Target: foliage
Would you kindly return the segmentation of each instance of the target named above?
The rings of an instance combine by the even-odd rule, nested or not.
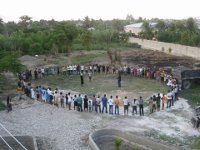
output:
[[[131,149],[132,150],[139,150],[138,146],[137,145],[133,145]]]
[[[116,150],[119,150],[119,148],[122,143],[122,139],[118,138],[115,138],[114,141],[115,146]]]
[[[84,87],[80,87],[80,76],[78,75],[70,76],[66,75],[60,76],[46,76],[43,78],[34,81],[35,86],[36,85],[42,85],[46,87],[47,87],[51,86],[54,90],[56,88],[65,89],[70,89],[74,91],[79,91],[80,93],[89,94],[93,93],[92,94],[101,92],[104,93],[110,91],[119,90],[117,84],[117,77],[115,74],[111,75],[101,75],[97,74],[92,77],[92,82],[87,82],[88,78],[87,74],[84,74],[84,78],[85,82],[84,83]],[[165,92],[165,94],[168,90],[168,87],[164,86],[160,82],[156,82],[153,80],[145,80],[141,78],[134,78],[130,76],[122,76],[123,85],[120,89],[124,91],[130,92],[134,91],[136,93],[141,91],[151,91],[151,93],[159,92],[161,93]],[[78,61],[78,57],[74,58]],[[105,56],[103,54],[102,57],[97,58],[101,58]],[[60,79],[62,78],[63,80]]]
[[[17,60],[18,54],[12,52],[12,53],[3,52],[1,53],[0,54],[0,58],[1,56],[0,63],[0,68],[1,68],[0,72],[6,71],[17,72],[21,71],[24,67],[25,66],[21,65],[19,61]]]
[[[83,46],[84,46],[86,50],[90,50],[91,48],[92,39],[92,35],[91,31],[86,30],[82,33],[81,37],[82,41],[81,41]]]
[[[151,40],[153,38],[157,39],[158,41],[165,42],[174,43],[191,46],[200,46],[200,30],[198,27],[197,21],[196,20],[192,18],[189,18],[185,20],[165,20],[153,19],[148,21],[146,20],[143,21],[142,31],[139,34],[140,37],[145,39],[149,39]],[[152,28],[151,23],[156,23],[155,27],[153,27]]]
[[[73,64],[87,64],[91,63],[94,59],[98,57],[100,55],[93,54],[89,54],[91,55],[83,55],[76,57],[72,57],[71,61],[72,61]]]
[[[146,39],[151,40],[153,37],[153,31],[151,27],[150,28],[150,23],[148,21],[144,21],[142,27],[142,32],[139,33],[140,37]]]
[[[25,15],[20,17],[18,23],[13,22],[13,21],[5,23],[0,18],[0,51],[4,50],[9,51],[18,52],[22,54],[30,54],[28,55],[42,54],[62,52],[62,53],[67,52],[73,50],[80,50],[103,49],[107,49],[118,44],[119,45],[122,43],[127,43],[128,39],[127,35],[123,33],[123,27],[128,24],[128,20],[123,20],[115,19],[110,21],[96,20],[92,19],[87,16],[82,20],[60,21],[60,22],[53,20],[47,20],[33,21],[30,16]]]
[[[197,84],[194,83],[189,89],[186,89],[180,92],[180,97],[182,97],[189,100],[189,103],[194,107],[199,106],[200,104],[200,94],[199,96],[200,87],[197,82]]]
[[[7,109],[6,108],[6,107],[2,102],[0,99],[0,111]]]
[[[200,136],[196,138],[195,138],[192,143],[192,148],[198,150],[200,150]]]

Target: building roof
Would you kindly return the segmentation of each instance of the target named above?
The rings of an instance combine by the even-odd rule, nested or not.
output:
[[[142,28],[143,22],[139,22],[141,23],[136,23],[128,25],[124,26],[126,27],[131,28]],[[149,23],[151,27],[156,27],[154,26],[158,23],[154,22],[151,22]]]

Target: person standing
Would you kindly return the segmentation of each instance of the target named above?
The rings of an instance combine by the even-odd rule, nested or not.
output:
[[[84,112],[86,108],[88,112],[88,100],[87,95],[85,95],[84,100]]]
[[[96,106],[96,99],[95,95],[93,95],[92,102],[92,112],[95,108]]]
[[[69,91],[67,98],[68,96],[68,104],[69,110],[71,110],[71,106],[72,100],[71,93]]]
[[[138,103],[137,99],[134,99],[132,102],[132,112],[133,116],[135,112],[137,115],[137,107]]]
[[[114,101],[111,95],[109,101],[108,99],[109,109],[109,114],[112,114],[113,116],[113,105]]]
[[[82,111],[81,112],[83,111],[82,106],[82,98],[80,94],[79,95],[77,99],[78,107],[78,111]]]
[[[17,90],[19,99],[20,101],[22,97],[22,86],[18,86]]]
[[[171,101],[171,106],[174,106],[175,94],[175,90],[174,87],[171,91],[171,96],[172,94],[171,98],[172,96]]]
[[[143,101],[142,96],[140,96],[139,102],[139,106],[140,116],[144,116],[143,106],[144,104],[144,99]]]
[[[164,106],[166,98],[164,92],[162,98],[161,96],[162,106],[162,110],[164,110]]]
[[[60,97],[61,107],[64,108],[64,96],[62,92],[60,92]]]
[[[121,73],[119,73],[118,76],[118,87],[121,88]]]
[[[120,101],[117,95],[114,101],[115,107],[115,114],[119,115],[119,105]]]
[[[59,107],[58,103],[58,99],[59,95],[57,91],[55,91],[54,96],[54,105],[58,107]]]
[[[12,111],[12,106],[11,99],[8,95],[7,98],[7,108],[8,112]]]
[[[77,101],[77,96],[75,94],[73,99],[74,103],[74,110],[77,109],[78,104]]]
[[[68,101],[68,94],[65,95],[65,101],[66,99],[65,104],[66,102],[66,107],[67,109]]]
[[[154,105],[153,97],[150,97],[149,102],[149,106],[150,114],[153,113]]]
[[[80,74],[81,84],[82,87],[84,83],[84,79],[82,71]]]
[[[103,107],[102,110],[102,114],[104,111],[104,107],[107,114],[107,104],[108,100],[106,96],[106,95],[105,93],[103,98],[102,99],[102,103]]]
[[[89,71],[88,74],[89,80],[91,83],[92,75],[92,71]]]
[[[156,99],[157,111],[160,111],[160,104],[161,100],[160,93],[158,93],[158,95]]]
[[[96,114],[98,111],[99,108],[99,113],[101,113],[101,100],[99,95],[96,99],[96,103],[95,108]]]
[[[170,91],[171,90],[168,90],[167,97],[167,108],[170,108],[171,106],[172,95]]]
[[[89,112],[93,111],[92,110],[92,101],[90,100],[89,99],[88,104]]]
[[[157,107],[156,104],[156,100],[157,100],[155,95],[153,95],[153,101],[152,110],[152,114],[155,110],[156,112]]]
[[[128,115],[128,100],[126,96],[124,100],[123,99],[124,109],[124,115]]]

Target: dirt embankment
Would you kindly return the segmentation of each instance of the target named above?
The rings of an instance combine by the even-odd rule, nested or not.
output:
[[[140,50],[133,50],[125,51],[121,51],[122,63],[126,63],[130,65],[135,65],[152,67],[156,66],[157,67],[174,67],[181,66],[192,67],[195,63],[200,62],[192,58],[184,56],[185,57],[176,56],[168,54],[161,52],[149,50],[144,50],[138,49]]]

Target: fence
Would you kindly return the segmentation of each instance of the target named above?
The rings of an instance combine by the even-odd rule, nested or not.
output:
[[[27,150],[27,148],[23,147],[25,146],[21,144],[9,131],[0,123],[0,127],[5,131],[7,132],[5,133],[8,133],[10,137],[12,137],[16,143],[20,145],[20,146],[23,150]],[[8,142],[7,142],[5,138],[3,138],[0,134],[0,137],[5,144],[10,148],[8,149],[14,150],[14,148],[12,148]]]

